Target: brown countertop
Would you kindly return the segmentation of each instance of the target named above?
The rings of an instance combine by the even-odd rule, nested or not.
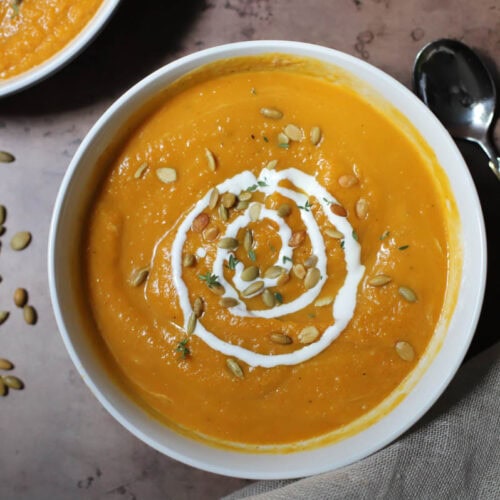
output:
[[[187,0],[179,2],[123,0],[114,17],[93,44],[67,67],[38,86],[0,101],[0,150],[9,150],[17,156],[15,164],[0,164],[0,203],[8,207],[7,233],[1,237],[0,264],[0,309],[10,309],[11,315],[0,328],[0,357],[10,358],[16,365],[14,372],[27,384],[23,391],[13,391],[0,401],[0,498],[75,499],[101,498],[148,499],[216,498],[245,485],[248,481],[221,477],[194,469],[158,454],[130,434],[107,414],[80,379],[62,344],[51,309],[47,281],[47,239],[52,208],[63,175],[76,148],[94,122],[115,98],[148,73],[177,57],[217,44],[252,39],[291,39],[325,45],[367,60],[409,86],[413,61],[418,50],[429,41],[443,37],[459,38],[479,51],[492,67],[500,68],[500,5],[497,0],[401,0]],[[494,327],[498,332],[499,314],[495,301],[500,295],[499,249],[500,205],[499,186],[476,148],[463,144],[459,145],[473,171],[485,214],[489,239],[490,266],[485,306],[471,354],[494,342]],[[24,324],[21,312],[12,306],[12,293],[17,286],[28,288],[31,302],[39,311],[39,321],[34,327]],[[10,237],[19,229],[33,232],[33,243],[23,252],[13,252],[9,246]]]

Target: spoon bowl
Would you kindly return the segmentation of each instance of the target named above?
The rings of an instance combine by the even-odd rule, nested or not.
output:
[[[490,166],[500,180],[500,168],[498,154],[490,138],[490,130],[495,113],[496,101],[496,89],[491,74],[476,53],[466,45],[456,40],[440,39],[423,47],[416,58],[413,74],[416,93],[441,121],[453,137],[476,142],[489,157]]]

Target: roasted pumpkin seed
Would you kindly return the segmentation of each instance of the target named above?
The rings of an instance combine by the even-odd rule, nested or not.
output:
[[[355,186],[359,181],[357,177],[353,175],[348,174],[346,175],[342,175],[338,180],[339,185],[344,188],[349,188]]]
[[[244,191],[240,193],[239,198],[238,196],[239,201],[250,201],[252,197],[252,193],[247,191]]]
[[[342,239],[344,238],[344,234],[341,232],[335,229],[326,229],[325,232],[326,235],[332,238],[337,239]]]
[[[275,159],[268,162],[265,167],[266,168],[270,170],[271,170],[275,169],[278,163],[278,160]]]
[[[15,157],[11,153],[4,151],[0,151],[0,162],[6,163],[10,163],[15,161]]]
[[[8,391],[7,387],[1,378],[0,376],[0,396],[3,396],[7,395],[7,391]]]
[[[365,198],[361,198],[357,200],[355,207],[355,212],[358,218],[362,219],[366,218],[366,217],[368,213],[368,203],[366,199]]]
[[[323,307],[329,305],[333,303],[334,297],[332,296],[324,296],[326,297],[322,297],[316,300],[314,304],[317,307]]]
[[[147,162],[143,162],[137,169],[134,174],[134,178],[137,179],[141,178],[149,166]]]
[[[2,358],[0,358],[0,370],[12,370],[14,367],[13,363],[6,359]]]
[[[315,126],[311,128],[310,133],[310,139],[312,144],[314,145],[318,145],[321,139],[322,135],[321,129],[317,126]]]
[[[264,286],[264,282],[262,281],[256,281],[249,286],[244,290],[241,293],[243,297],[248,297],[252,296],[257,295],[263,292]]]
[[[311,255],[305,260],[304,265],[309,268],[311,267],[315,267],[317,265],[318,261],[318,257],[314,255]]]
[[[241,379],[245,378],[244,377],[244,374],[242,369],[236,360],[232,359],[233,358],[230,358],[226,359],[226,365],[233,375]]]
[[[26,305],[28,299],[28,295],[26,290],[23,288],[17,288],[13,294],[13,298],[14,302],[17,307],[24,307],[24,305]]]
[[[198,214],[193,221],[191,228],[194,232],[198,232],[199,233],[203,231],[208,225],[210,221],[210,219],[209,215],[203,212],[199,214]]]
[[[197,318],[201,317],[204,311],[204,302],[202,298],[201,297],[197,297],[194,302],[193,305],[193,311]]]
[[[301,264],[295,264],[292,268],[292,270],[294,274],[297,278],[302,280],[304,279],[306,275],[306,271],[305,267]]]
[[[6,386],[7,386],[12,389],[16,390],[20,390],[24,388],[24,384],[18,377],[11,375],[7,375],[1,377]]]
[[[309,268],[304,279],[304,285],[306,289],[310,289],[314,287],[319,282],[321,278],[321,274],[319,270],[316,268]]]
[[[195,313],[193,312],[192,312],[189,317],[187,324],[186,330],[187,334],[191,334],[194,332],[196,325],[197,321],[197,317]]]
[[[219,235],[219,229],[214,226],[206,228],[203,232],[203,236],[205,240],[210,241],[215,241]]]
[[[300,230],[302,231],[293,232],[289,241],[288,244],[291,247],[297,247],[301,245],[304,241],[306,236],[306,231],[304,230]]]
[[[9,312],[7,311],[0,311],[0,325],[4,323],[7,319],[9,315]]]
[[[235,195],[234,194],[230,192],[225,192],[221,197],[221,202],[224,207],[228,209],[228,208],[232,208],[235,204],[237,199]]]
[[[249,207],[249,201],[241,200],[236,204],[235,209],[236,210],[240,210],[238,211],[245,210]]]
[[[156,174],[158,179],[162,182],[168,184],[176,181],[177,179],[177,172],[174,168],[168,167],[161,167],[156,170]]]
[[[263,107],[260,110],[260,114],[267,118],[274,119],[280,119],[283,117],[283,113],[279,110],[275,108]]]
[[[0,205],[0,225],[2,225],[5,223],[6,219],[6,208],[4,205]]]
[[[417,296],[415,292],[410,288],[405,286],[401,286],[398,290],[399,294],[407,301],[411,303],[413,303],[417,301]]]
[[[247,230],[244,235],[243,245],[244,249],[248,252],[252,247],[253,245],[253,235],[251,230]]]
[[[280,266],[275,265],[266,269],[264,273],[264,278],[273,279],[274,279],[280,276],[285,270],[284,268]]]
[[[214,285],[208,288],[213,293],[218,296],[220,296],[224,295],[225,291],[225,289],[222,285],[218,284],[219,285]]]
[[[236,299],[232,297],[223,297],[219,302],[219,303],[222,307],[227,308],[233,307],[239,304],[239,301]]]
[[[214,188],[211,192],[209,200],[209,205],[208,203],[209,208],[213,210],[216,207],[219,200],[219,192],[217,188]]]
[[[259,275],[259,268],[255,266],[249,266],[242,271],[240,277],[243,281],[248,281],[246,282],[252,281],[258,277]]]
[[[303,138],[303,132],[301,128],[294,124],[287,124],[284,129],[284,133],[286,134],[289,139],[297,142],[301,141]]]
[[[217,166],[216,159],[213,153],[207,148],[205,148],[205,154],[207,161],[207,165],[210,171],[214,172],[215,171]]]
[[[283,144],[289,144],[290,140],[288,136],[285,133],[281,132],[277,135],[278,144],[280,145]]]
[[[249,213],[249,214],[251,221],[255,222],[255,221],[259,220],[262,207],[263,206],[259,203],[254,203],[250,206]]]
[[[17,233],[16,233],[11,240],[10,245],[13,250],[19,251],[25,249],[29,244],[31,240],[31,233],[27,231],[22,231]]]
[[[222,249],[230,250],[234,250],[235,249],[239,246],[239,242],[236,238],[228,237],[223,237],[218,243],[218,247]]]
[[[275,332],[270,334],[270,339],[274,344],[288,345],[293,343],[293,339],[289,336],[285,334],[277,332]]]
[[[269,289],[265,289],[263,293],[262,294],[262,300],[265,305],[270,308],[274,307],[276,302],[275,296],[274,295]]]
[[[222,221],[228,221],[229,217],[229,213],[227,208],[222,204],[220,204],[218,210],[219,216]]]
[[[304,328],[303,328],[299,334],[298,335],[298,339],[301,344],[309,344],[313,342],[319,337],[319,333],[318,329],[314,326],[308,326]]]
[[[23,316],[26,323],[30,325],[34,325],[36,323],[37,319],[37,315],[36,311],[33,306],[27,305],[25,305],[23,309]]]
[[[292,211],[292,209],[291,205],[287,203],[283,203],[278,207],[277,214],[281,217],[286,217],[290,215]]]
[[[132,273],[130,277],[130,282],[132,286],[137,287],[144,283],[148,276],[150,270],[150,266],[144,266],[144,267],[137,269],[135,269]]]
[[[380,287],[385,285],[391,282],[392,278],[384,274],[380,274],[373,277],[368,280],[368,284],[375,287]]]
[[[405,341],[398,341],[395,345],[395,349],[400,358],[404,360],[405,361],[412,361],[415,357],[415,353],[414,349],[411,344]]]
[[[332,213],[336,215],[341,217],[345,217],[347,216],[347,212],[345,208],[341,205],[334,203],[333,203],[330,205],[330,209]]]

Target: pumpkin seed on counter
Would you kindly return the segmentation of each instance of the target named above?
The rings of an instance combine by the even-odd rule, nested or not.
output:
[[[27,231],[20,231],[15,234],[12,238],[10,244],[11,248],[16,251],[20,251],[26,248],[30,244],[32,237],[31,233]]]

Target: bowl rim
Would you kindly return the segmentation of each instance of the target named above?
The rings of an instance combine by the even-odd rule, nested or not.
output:
[[[103,0],[95,14],[75,37],[70,40],[65,46],[50,57],[39,64],[28,70],[5,80],[0,80],[0,99],[16,93],[28,88],[44,80],[61,69],[68,64],[88,46],[105,26],[111,17],[121,0]]]
[[[486,237],[481,207],[475,187],[465,162],[452,138],[431,111],[405,86],[381,70],[362,60],[331,48],[296,41],[261,40],[220,45],[193,53],[169,63],[141,80],[122,95],[103,113],[84,139],[75,154],[62,181],[55,204],[49,233],[48,266],[50,295],[57,324],[65,346],[76,368],[95,396],[111,415],[134,435],[156,450],[181,462],[210,472],[229,476],[252,479],[285,479],[303,477],[336,469],[368,456],[386,446],[400,436],[422,417],[441,395],[455,374],[464,358],[476,328],[483,300],[486,280]],[[334,465],[327,459],[323,462],[314,464],[310,457],[327,456],[313,454],[317,449],[300,451],[291,455],[304,456],[303,463],[292,468],[287,461],[287,454],[256,454],[223,450],[194,441],[196,447],[208,447],[217,458],[221,452],[228,459],[221,465],[218,460],[206,460],[169,445],[161,444],[119,411],[95,382],[79,356],[71,340],[59,302],[56,275],[57,263],[58,223],[63,211],[66,193],[76,170],[86,151],[117,112],[135,100],[144,91],[170,74],[181,70],[183,75],[191,69],[221,59],[263,53],[280,53],[308,57],[343,67],[341,63],[367,71],[376,79],[401,93],[419,112],[424,114],[434,129],[440,133],[445,148],[456,157],[456,173],[461,173],[460,182],[473,207],[473,220],[469,223],[477,232],[474,250],[477,259],[473,285],[475,293],[469,303],[466,326],[452,357],[439,365],[439,382],[434,384],[418,409],[408,416],[395,428],[382,428],[384,435],[359,451],[349,451],[344,459],[338,460]],[[256,464],[267,461],[266,456],[281,464],[278,471],[266,471]],[[418,386],[436,364],[442,349],[421,376]],[[257,457],[249,466],[236,458],[242,456]],[[342,441],[326,445],[319,450],[328,450],[351,438]],[[459,287],[461,296],[465,278],[463,271]],[[388,413],[394,414],[398,408],[403,406],[404,400]],[[370,427],[374,427],[386,419],[387,415]],[[458,196],[453,187],[453,195]],[[465,270],[465,261],[461,267]]]

